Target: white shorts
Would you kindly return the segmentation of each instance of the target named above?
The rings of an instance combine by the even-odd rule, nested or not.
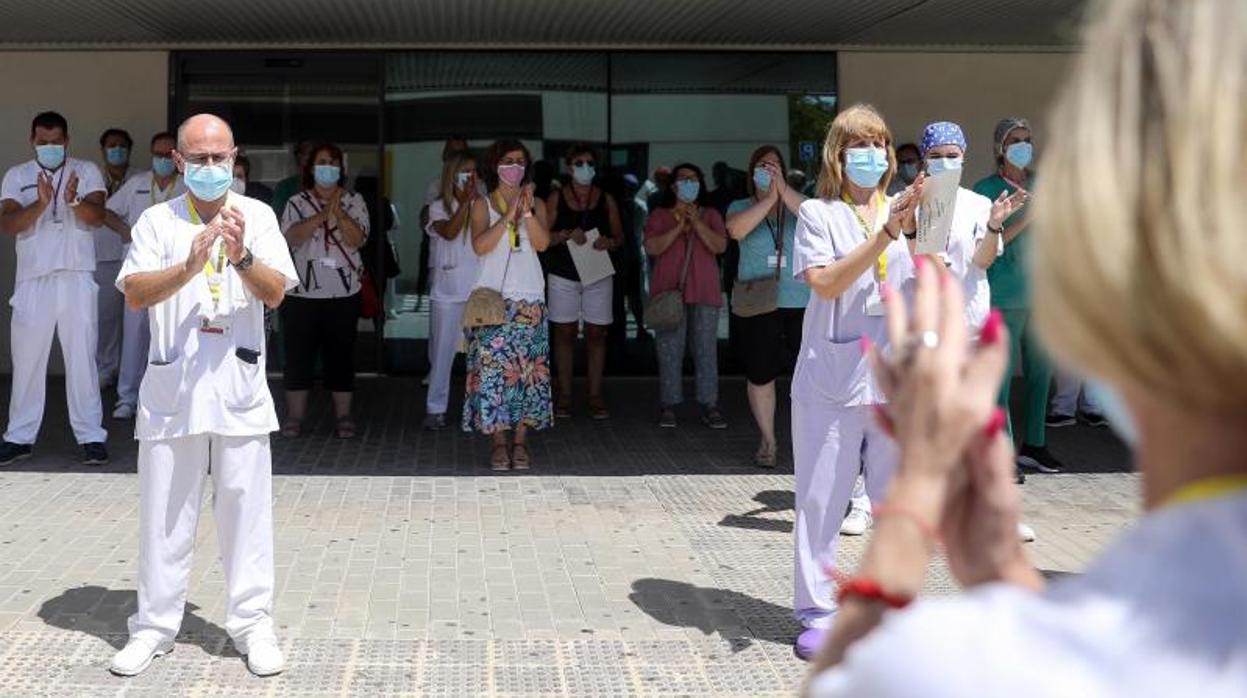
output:
[[[550,273],[548,277],[547,304],[549,321],[555,323],[577,323],[582,319],[587,323],[597,325],[610,325],[613,321],[613,276],[601,280],[587,286],[580,283]]]

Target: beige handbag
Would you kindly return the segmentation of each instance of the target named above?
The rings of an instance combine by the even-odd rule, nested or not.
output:
[[[749,280],[738,279],[734,281],[731,300],[731,313],[739,317],[753,317],[775,311],[778,307],[779,283],[783,265],[783,242],[784,210],[781,202],[778,218],[778,234],[772,231],[773,240],[775,244],[777,263],[774,277]]]
[[[472,290],[465,304],[462,321],[462,326],[467,329],[502,325],[506,318],[505,300],[500,290],[487,287],[479,287]],[[500,240],[500,244],[507,244],[508,253],[506,263],[500,284],[500,288],[505,287],[505,281],[512,253],[512,246]]]
[[[683,293],[689,269],[695,241],[691,239],[686,239],[686,254],[678,286],[676,290],[667,291],[651,296],[645,310],[645,323],[649,329],[656,331],[669,331],[678,328],[683,320],[684,314],[684,300]]]

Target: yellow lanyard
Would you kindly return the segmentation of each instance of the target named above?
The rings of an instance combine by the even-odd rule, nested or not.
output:
[[[214,308],[214,314],[219,308],[222,281],[225,268],[224,244],[218,241],[217,261],[215,267],[212,262],[211,256],[205,261],[204,270],[205,279],[208,285]],[[188,195],[186,199],[192,225],[203,225],[201,218],[191,198]]]
[[[495,208],[505,217],[508,212],[508,207],[505,201],[496,189],[491,195]],[[509,236],[512,249],[519,249],[519,238],[517,224],[513,222],[508,224],[507,232]]]
[[[1247,489],[1247,475],[1224,475],[1199,479],[1183,486],[1164,501],[1163,507],[1199,502],[1233,494]]]
[[[842,195],[842,200],[850,207],[864,232],[867,241],[875,231],[875,227],[871,225],[862,217],[852,199],[846,191]],[[886,249],[878,258],[876,268],[877,278],[880,283],[886,282],[888,269],[887,253]],[[886,206],[886,199],[881,192],[876,192],[876,219],[880,208]]]

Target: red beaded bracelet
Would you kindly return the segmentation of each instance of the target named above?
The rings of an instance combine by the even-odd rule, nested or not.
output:
[[[839,604],[843,604],[846,598],[851,596],[880,602],[893,609],[903,609],[912,602],[913,597],[891,594],[885,591],[878,582],[869,578],[857,577],[847,581],[840,586],[837,598]]]

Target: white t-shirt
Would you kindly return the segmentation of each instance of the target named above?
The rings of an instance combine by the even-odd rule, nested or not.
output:
[[[54,198],[32,227],[18,234],[16,242],[17,267],[16,278],[17,283],[63,270],[93,272],[95,268],[94,228],[82,225],[64,199],[65,189],[72,174],[78,175],[78,196],[85,197],[93,193],[106,191],[100,170],[92,163],[74,158],[67,158],[63,166],[51,174]],[[34,159],[8,169],[0,186],[0,200],[12,200],[23,208],[38,200],[38,175],[44,170]]]
[[[513,248],[509,241],[509,235],[505,232],[493,249],[481,257],[477,276],[473,288],[484,287],[499,290],[506,299],[545,303],[545,279],[537,254],[530,241],[527,228],[527,219],[521,217],[518,226],[519,248]],[[489,208],[489,222],[492,227],[503,217],[486,198]]]
[[[955,277],[962,280],[966,304],[965,312],[967,323],[972,335],[976,336],[984,324],[990,311],[990,288],[986,271],[975,264],[972,257],[987,234],[987,223],[990,217],[992,202],[988,198],[961,186],[957,191],[953,219],[946,251],[950,270]],[[1003,236],[998,236],[997,256],[1003,252]],[[921,207],[917,214],[921,217]]]
[[[920,602],[902,612],[890,612],[877,629],[851,647],[843,663],[816,678],[811,693],[818,698],[916,696],[928,698],[961,698],[967,695],[1049,698],[1242,697],[1247,691],[1247,493],[1167,508],[1148,514],[1093,564],[1085,575],[1055,583],[1039,595],[1001,584],[983,586],[956,598]]]
[[[137,174],[129,179],[107,200],[106,207],[132,227],[136,224],[140,216],[146,209],[159,203],[163,203],[183,194],[186,190],[182,178],[176,175],[172,177],[168,187],[162,190],[157,183],[152,172],[146,171]],[[112,235],[120,239],[110,228]]]
[[[265,373],[264,305],[246,288],[235,269],[227,263],[223,273],[219,311],[215,313],[206,275],[199,274],[168,299],[148,309],[151,337],[148,366],[140,387],[136,432],[138,440],[158,440],[207,433],[235,436],[262,435],[279,428]],[[116,283],[123,292],[125,279],[132,274],[162,270],[185,263],[194,236],[204,228],[191,222],[186,195],[144,210],[132,231],[133,241]],[[283,274],[288,290],[299,282],[285,241],[269,204],[231,192],[227,204],[241,211],[246,221],[244,242],[257,260]],[[229,331],[219,334],[200,331],[203,318],[224,316],[215,322],[229,325]],[[248,362],[237,351],[256,353],[255,362]],[[215,263],[217,253],[215,247],[210,257]]]
[[[470,219],[462,231],[453,240],[446,240],[436,233],[433,227],[433,222],[446,221],[453,217],[453,210],[448,212],[440,197],[430,205],[429,224],[426,229],[428,242],[431,246],[430,253],[430,265],[432,269],[431,299],[441,302],[465,302],[477,278],[479,262],[477,256],[471,245]]]
[[[344,241],[336,223],[327,222],[319,227],[301,244],[290,249],[300,283],[289,295],[303,298],[324,299],[348,297],[359,292],[361,285],[362,260],[358,248],[352,248]],[[295,225],[316,215],[322,209],[313,192],[304,190],[290,198],[283,213],[281,229],[284,235]],[[362,196],[355,192],[343,191],[340,202],[341,210],[359,226],[367,237],[370,226],[367,207]]]
[[[882,348],[887,342],[884,317],[867,315],[867,302],[877,291],[877,263],[848,287],[838,298],[827,300],[812,291],[804,315],[802,343],[792,382],[792,399],[834,407],[849,407],[884,403],[885,399],[871,376],[868,363],[860,347],[860,337],[867,336]],[[806,270],[827,265],[846,256],[867,238],[852,207],[842,201],[811,199],[801,204],[794,241],[793,275],[802,281]],[[900,238],[885,249],[887,264],[887,285],[902,292],[914,275],[913,261],[904,239]],[[889,205],[878,206],[875,230],[883,227],[889,215]]]

